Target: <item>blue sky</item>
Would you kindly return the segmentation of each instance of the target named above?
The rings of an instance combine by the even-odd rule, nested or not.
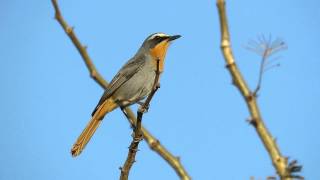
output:
[[[149,112],[144,116],[143,123],[173,154],[181,156],[182,163],[194,179],[206,180],[219,179],[248,179],[252,176],[262,178],[276,173],[268,156],[254,130],[245,120],[249,115],[240,93],[232,86],[229,74],[226,70],[219,47],[220,33],[216,6],[214,0],[194,1],[169,0],[155,1],[88,1],[70,0],[60,2],[60,7],[68,23],[75,26],[76,33],[83,43],[89,46],[88,51],[101,74],[109,81],[118,70],[136,51],[142,42],[149,34],[161,31],[170,34],[180,34],[184,36],[171,46],[166,59],[165,71],[161,79],[161,88],[153,99]],[[123,164],[131,138],[130,126],[120,110],[116,110],[108,115],[83,153],[77,158],[72,158],[69,152],[72,145],[88,121],[91,113],[103,91],[88,75],[87,69],[75,48],[53,17],[54,12],[50,1],[35,1],[1,0],[0,5],[0,59],[1,63],[0,70],[1,91],[0,96],[0,112],[2,117],[0,123],[0,179],[7,180],[104,179],[119,179],[119,167]],[[283,154],[298,160],[304,167],[302,174],[308,179],[320,179],[317,162],[320,162],[319,119],[320,106],[319,55],[320,5],[318,1],[264,0],[260,1],[227,1],[227,6],[233,49],[239,66],[250,86],[254,87],[257,80],[260,57],[244,48],[249,39],[254,39],[259,33],[281,38],[288,43],[288,49],[279,54],[281,66],[266,73],[259,99],[259,103],[265,122],[277,140]],[[157,155],[149,149],[143,141],[130,175],[130,179],[178,179],[173,170]]]

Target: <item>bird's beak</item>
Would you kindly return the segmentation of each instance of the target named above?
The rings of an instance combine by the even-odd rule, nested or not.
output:
[[[172,41],[177,39],[181,37],[181,35],[172,35],[174,36],[169,36],[169,37],[168,41]]]

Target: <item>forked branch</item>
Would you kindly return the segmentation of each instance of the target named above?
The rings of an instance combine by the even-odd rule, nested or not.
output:
[[[77,49],[85,63],[89,71],[90,75],[95,81],[97,83],[104,89],[108,88],[108,83],[100,74],[97,70],[92,61],[88,53],[87,54],[86,46],[83,46],[80,41],[75,34],[73,28],[69,26],[63,17],[60,10],[58,5],[57,0],[51,0],[55,11],[55,18],[61,26]],[[149,131],[142,126],[141,129],[143,136],[150,148],[163,158],[175,171],[180,178],[184,180],[188,180],[191,179],[181,163],[178,158],[173,155],[161,144],[159,140],[154,137]],[[131,124],[132,125],[136,124],[137,119],[136,119],[135,115],[130,108],[127,107],[121,110],[125,115]]]
[[[242,75],[237,66],[232,52],[229,32],[225,7],[225,0],[217,0],[217,6],[219,15],[221,32],[221,49],[225,59],[226,65],[232,77],[234,84],[238,89],[246,102],[251,115],[250,119],[250,123],[252,124],[263,143],[279,176],[281,180],[291,180],[295,178],[303,178],[293,173],[295,173],[300,171],[302,167],[298,165],[295,160],[288,164],[288,158],[283,156],[280,151],[274,139],[266,127],[261,116],[259,108],[256,100],[256,96],[252,93]]]
[[[159,88],[160,87],[159,82],[160,70],[159,66],[159,62],[160,60],[158,58],[157,63],[157,69],[155,73],[156,73],[152,89],[146,100],[139,108],[137,112],[137,122],[133,129],[134,130],[133,139],[129,147],[129,151],[127,157],[127,158],[122,168],[120,168],[121,171],[120,180],[127,180],[129,175],[130,170],[132,166],[135,161],[135,157],[138,150],[139,142],[142,140],[143,136],[141,130],[141,126],[143,115],[149,108],[149,105],[155,93]]]

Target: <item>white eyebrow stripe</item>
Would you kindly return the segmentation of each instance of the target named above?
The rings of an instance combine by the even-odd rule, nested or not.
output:
[[[157,33],[153,35],[148,39],[150,40],[156,37],[156,36],[161,37],[166,37],[170,36],[164,33]]]

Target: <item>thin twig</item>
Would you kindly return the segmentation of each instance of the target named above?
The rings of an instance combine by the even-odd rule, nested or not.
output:
[[[89,71],[90,75],[95,81],[97,83],[104,89],[108,88],[108,83],[100,74],[94,65],[91,59],[86,50],[86,47],[82,45],[71,27],[67,23],[64,19],[61,13],[58,5],[57,0],[51,0],[55,10],[55,18],[59,23],[62,27],[77,49],[85,63]],[[143,137],[148,144],[151,150],[155,152],[165,160],[175,171],[179,177],[183,180],[189,180],[191,179],[187,172],[184,168],[179,159],[173,155],[161,144],[159,140],[155,137],[146,129],[142,125],[141,129]],[[137,120],[133,111],[127,107],[122,109],[122,111],[125,115],[130,123],[132,125],[136,124]]]
[[[262,80],[264,72],[264,68],[266,63],[266,58],[267,58],[265,54],[267,53],[265,53],[262,58],[259,71],[259,77],[257,85],[253,93],[253,96],[257,97],[257,94],[261,87]]]
[[[273,64],[274,60],[269,60],[271,56],[272,56],[276,53],[287,48],[287,47],[286,43],[279,38],[278,38],[273,41],[271,36],[270,34],[268,39],[266,39],[264,35],[260,35],[262,36],[258,36],[257,41],[251,39],[246,47],[246,49],[247,49],[256,53],[261,56],[261,60],[259,72],[259,76],[257,84],[255,90],[253,91],[253,95],[257,97],[258,91],[260,90],[264,73],[268,70],[269,70],[275,67],[279,67],[279,63],[277,64]]]
[[[152,90],[145,101],[139,108],[137,112],[137,122],[133,129],[134,130],[134,134],[133,139],[129,147],[129,151],[127,157],[127,158],[122,168],[120,168],[121,172],[120,176],[120,180],[127,180],[129,175],[130,170],[132,166],[135,161],[135,157],[138,150],[139,143],[142,139],[143,136],[141,130],[141,125],[143,114],[148,110],[149,106],[150,103],[155,93],[159,88],[159,75],[160,77],[159,59],[157,59],[157,69],[155,73],[156,73],[153,85]]]
[[[288,158],[284,157],[281,153],[274,139],[266,127],[261,116],[259,108],[257,103],[256,98],[250,90],[237,66],[232,52],[229,32],[225,7],[225,0],[217,0],[217,6],[220,20],[221,36],[221,50],[224,56],[225,61],[228,69],[232,77],[234,84],[238,89],[241,93],[246,102],[251,115],[250,119],[250,123],[252,124],[263,143],[279,176],[281,180],[291,180],[297,177],[292,173],[300,172],[301,168],[295,161],[293,164],[294,168],[290,168],[290,162],[288,166]]]

